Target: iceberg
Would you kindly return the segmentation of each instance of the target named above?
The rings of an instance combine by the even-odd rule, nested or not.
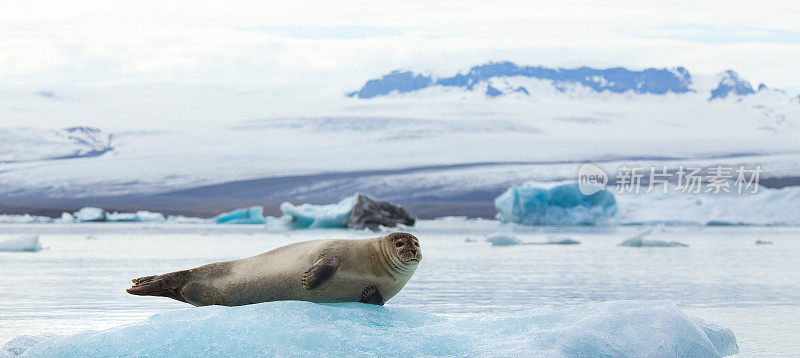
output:
[[[506,356],[618,357],[666,356],[675,357],[720,357],[739,353],[735,337],[730,330],[686,316],[670,301],[623,301],[585,304],[571,308],[555,310],[535,310],[457,319],[448,319],[400,307],[382,307],[356,303],[326,304],[292,301],[284,301],[233,307],[211,306],[179,310],[154,315],[144,321],[101,331],[90,331],[64,336],[18,337],[5,344],[0,351],[9,356],[61,357],[78,355],[86,357],[137,356],[460,356],[483,357]]]
[[[543,244],[560,245],[575,245],[580,244],[580,241],[574,239],[568,238],[549,238],[547,242]]]
[[[625,240],[619,244],[619,246],[638,247],[688,247],[689,245],[679,242],[673,241],[657,240],[645,239],[646,236],[653,232],[654,228],[651,227],[642,231],[630,238]]]
[[[14,215],[0,214],[0,223],[20,224],[43,223],[49,223],[53,221],[53,219],[49,217],[43,216],[37,216],[28,214],[18,215]]]
[[[167,222],[174,223],[188,224],[203,223],[207,223],[211,220],[197,217],[189,217],[181,215],[169,215],[166,219]]]
[[[106,217],[106,213],[103,209],[95,207],[83,207],[78,211],[74,213],[74,217],[80,222],[94,222],[105,221]]]
[[[36,252],[42,250],[42,247],[39,241],[39,235],[33,235],[31,236],[27,236],[11,239],[0,241],[0,252]]]
[[[71,214],[63,211],[60,217],[59,222],[64,223],[72,223],[75,221],[75,217]]]
[[[264,224],[268,221],[263,215],[263,207],[259,206],[254,206],[247,208],[241,208],[219,214],[212,219],[219,224]]]
[[[485,241],[490,242],[493,246],[502,246],[525,245],[573,245],[580,244],[580,241],[568,238],[550,238],[546,241],[542,242],[526,242],[519,240],[514,236],[499,234],[494,235],[490,235]]]
[[[123,222],[152,222],[165,221],[165,218],[163,214],[154,212],[146,211],[138,211],[134,213],[120,213],[116,212],[112,213],[106,213],[106,221]]]
[[[513,236],[507,235],[498,234],[487,237],[486,241],[491,243],[494,246],[509,246],[518,245],[522,243]]]
[[[400,224],[411,226],[415,225],[415,219],[408,214],[401,206],[378,200],[363,194],[358,194],[342,199],[338,203],[325,205],[306,204],[296,205],[286,202],[280,204],[280,210],[295,228],[340,228],[344,227],[358,229],[368,228],[372,230],[378,230],[381,226],[394,227]]]
[[[355,205],[355,197],[347,197],[335,204],[321,205],[308,204],[294,205],[286,201],[280,205],[281,212],[290,217],[292,226],[296,228],[337,228],[346,227],[351,211]]]
[[[527,182],[521,185],[511,187],[495,199],[495,207],[497,211],[497,219],[506,223],[510,222],[528,225],[576,225],[594,224],[606,222],[616,214],[617,206],[614,194],[607,190],[603,190],[591,195],[584,195],[580,192],[577,184],[566,184],[547,189],[537,187],[534,182]]]

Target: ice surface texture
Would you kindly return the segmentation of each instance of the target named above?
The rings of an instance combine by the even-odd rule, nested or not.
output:
[[[497,211],[497,219],[503,222],[511,222],[530,225],[559,225],[592,224],[604,222],[616,214],[617,208],[615,197],[611,192],[604,190],[588,196],[581,194],[577,184],[566,184],[547,189],[537,187],[535,183],[529,182],[520,185],[511,187],[495,199],[495,207]]]
[[[40,251],[42,247],[39,241],[39,235],[33,235],[31,236],[27,236],[11,239],[0,241],[0,252],[33,252]]]
[[[686,316],[670,301],[625,301],[588,304],[557,311],[536,310],[463,319],[446,319],[408,309],[367,305],[357,303],[323,304],[288,301],[233,307],[213,306],[180,310],[155,315],[145,321],[97,332],[91,331],[69,336],[37,339],[19,337],[6,344],[0,351],[11,357],[22,351],[24,356],[51,357],[75,356],[94,357],[125,356],[237,356],[544,356],[585,357],[589,356],[622,357],[666,356],[677,357],[718,357],[738,353],[738,347],[733,332]]]

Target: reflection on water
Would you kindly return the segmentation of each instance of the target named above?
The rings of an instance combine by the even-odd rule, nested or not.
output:
[[[616,244],[642,230],[638,227],[529,228],[484,221],[425,221],[412,230],[421,240],[425,258],[410,284],[388,303],[448,317],[537,308],[557,308],[586,302],[633,299],[672,299],[688,313],[732,329],[736,333],[742,355],[791,355],[800,350],[800,336],[796,326],[800,313],[800,228],[702,227],[672,227],[656,229],[649,238],[687,243],[689,248],[641,248],[621,247]],[[169,299],[131,296],[125,293],[131,278],[189,268],[214,261],[248,257],[291,242],[324,238],[353,238],[374,236],[371,232],[342,230],[269,232],[258,226],[105,224],[83,225],[0,225],[0,240],[24,234],[39,234],[46,250],[36,253],[0,253],[0,344],[19,334],[66,333],[87,329],[100,329],[136,321],[158,312],[189,307]],[[525,242],[543,242],[552,237],[578,239],[581,245],[525,245],[494,247],[485,241],[486,236],[498,233],[510,234]],[[773,245],[755,245],[757,239],[773,241]]]

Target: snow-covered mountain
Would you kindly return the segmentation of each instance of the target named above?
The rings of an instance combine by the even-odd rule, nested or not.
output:
[[[511,62],[491,62],[473,67],[464,73],[460,73],[447,77],[437,77],[433,75],[397,70],[375,79],[368,80],[359,90],[348,93],[347,96],[365,99],[397,93],[416,92],[429,87],[454,87],[472,91],[478,89],[484,92],[486,96],[493,97],[509,94],[539,95],[533,89],[525,85],[511,86],[507,84],[524,79],[533,79],[545,81],[560,92],[567,92],[579,85],[595,92],[627,93],[663,95],[669,93],[681,94],[686,93],[706,93],[709,101],[718,98],[725,98],[731,95],[744,96],[756,93],[750,83],[740,78],[736,72],[729,70],[719,75],[713,88],[704,88],[693,83],[693,76],[683,67],[657,69],[631,70],[621,67],[602,69],[583,67],[570,69],[564,68],[548,68],[540,66],[520,66]],[[758,91],[768,89],[763,83],[758,87]]]
[[[782,91],[750,84],[730,70],[719,74],[692,74],[686,69],[552,69],[502,62],[477,66],[461,73],[444,75],[397,71],[373,80],[273,89],[262,83],[192,84],[132,84],[53,88],[54,97],[41,96],[36,88],[2,88],[0,99],[0,206],[17,208],[38,201],[83,199],[55,206],[100,205],[94,198],[128,196],[129,210],[157,209],[140,196],[162,195],[158,205],[203,208],[195,214],[210,214],[217,209],[286,201],[331,202],[358,191],[392,200],[416,209],[433,207],[431,201],[457,209],[448,214],[486,215],[493,198],[509,186],[531,180],[546,183],[574,180],[579,163],[596,163],[611,171],[621,165],[663,166],[761,165],[764,179],[779,187],[800,182],[800,103]],[[47,127],[54,123],[84,123],[104,130],[80,126],[63,130]],[[360,90],[344,95],[353,83],[364,83]],[[42,129],[20,128],[19,123],[35,123]],[[127,209],[107,200],[108,209]],[[476,211],[461,211],[474,203]]]

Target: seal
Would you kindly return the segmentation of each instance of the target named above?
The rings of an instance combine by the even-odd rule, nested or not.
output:
[[[166,297],[198,306],[215,305],[236,306],[270,301],[297,300],[322,303],[345,302],[358,302],[380,305],[397,294],[411,278],[422,257],[418,239],[411,234],[396,232],[384,236],[357,240],[317,240],[294,243],[246,259],[214,263],[187,270],[133,279],[133,285],[125,291],[133,295]]]

